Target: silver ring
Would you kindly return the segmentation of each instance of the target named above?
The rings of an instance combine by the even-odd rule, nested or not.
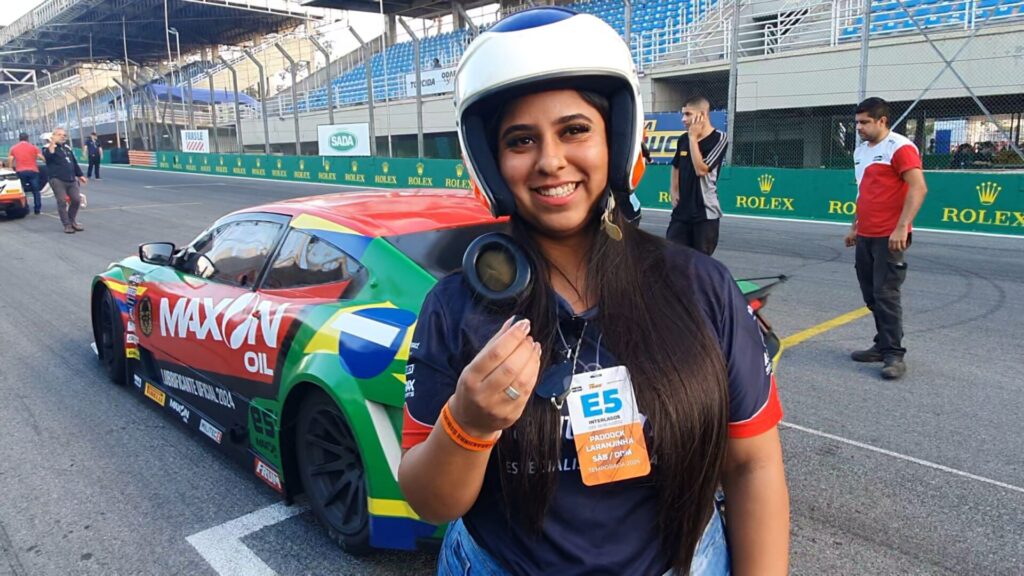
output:
[[[509,386],[504,389],[505,394],[512,400],[516,400],[520,398],[521,394],[517,389],[512,386]]]

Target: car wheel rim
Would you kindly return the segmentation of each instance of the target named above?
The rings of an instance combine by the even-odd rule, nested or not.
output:
[[[329,520],[332,527],[346,535],[356,534],[361,531],[366,520],[364,512],[367,497],[364,474],[355,441],[348,427],[338,414],[328,409],[321,409],[313,414],[304,439],[308,456],[308,473],[311,485],[306,488],[320,505]]]

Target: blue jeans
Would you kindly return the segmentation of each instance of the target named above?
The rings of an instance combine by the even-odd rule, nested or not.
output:
[[[444,539],[438,562],[438,576],[510,576],[506,570],[473,540],[461,519],[450,524]],[[730,554],[726,539],[723,522],[716,507],[713,516],[709,522],[699,543],[691,565],[690,576],[730,576]],[[676,574],[670,571],[665,576]]]
[[[21,180],[23,191],[27,192],[31,189],[34,201],[34,212],[38,214],[41,210],[41,193],[42,189],[41,180],[39,172],[33,171],[18,171],[17,174]]]

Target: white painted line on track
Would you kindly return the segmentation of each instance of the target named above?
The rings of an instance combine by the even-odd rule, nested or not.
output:
[[[762,220],[780,222],[794,222],[812,224],[819,224],[831,226],[842,226],[849,228],[851,223],[833,221],[791,218],[787,218],[725,213],[723,219],[739,219]],[[1024,239],[1024,236],[1008,234],[1002,234],[979,232],[937,229],[925,227],[919,227],[915,225],[912,231],[917,232],[971,236],[977,236],[1007,239]],[[653,212],[670,215],[672,210],[660,208],[643,208],[643,212]]]
[[[186,203],[169,203],[157,204],[135,205],[130,205],[110,207],[86,209],[85,210],[89,212],[124,210],[150,208],[162,208],[188,206],[201,205],[201,202],[188,202]]]
[[[192,545],[209,565],[221,576],[236,575],[257,576],[276,576],[278,575],[241,541],[243,537],[302,513],[309,509],[307,505],[288,506],[282,501],[246,515],[187,537],[187,541]]]
[[[99,355],[97,346],[95,342],[91,342],[93,343],[90,343],[90,347],[93,353],[98,357]]]
[[[926,467],[1012,491],[1024,494],[1024,488],[973,474],[921,459],[902,454],[867,444],[783,421],[779,427],[792,429],[877,453],[913,463]]]
[[[150,189],[173,188],[179,188],[186,185],[182,184],[174,184],[172,185],[147,185],[142,187],[145,189]],[[219,183],[218,183],[204,185],[207,186],[226,186],[229,184]]]

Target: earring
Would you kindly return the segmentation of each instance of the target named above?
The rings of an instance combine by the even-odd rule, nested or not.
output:
[[[612,217],[616,205],[614,193],[609,193],[606,209],[601,218],[601,228],[610,238],[616,241],[621,241],[623,237],[621,228],[613,222]]]

